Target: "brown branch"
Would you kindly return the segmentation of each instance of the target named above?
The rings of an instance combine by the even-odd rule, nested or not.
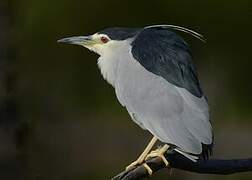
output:
[[[169,161],[170,165],[168,168],[175,168],[188,171],[193,172],[204,174],[218,174],[223,175],[241,172],[252,171],[252,159],[247,159],[225,160],[218,159],[208,160],[198,160],[197,162],[193,162],[175,151],[168,151],[165,155],[166,159]],[[149,175],[146,169],[141,165],[130,171],[124,171],[112,178],[112,180],[137,180],[142,179],[149,176]],[[150,167],[153,171],[153,174],[158,171],[166,167],[165,166],[165,165],[159,156],[148,160],[146,162]]]

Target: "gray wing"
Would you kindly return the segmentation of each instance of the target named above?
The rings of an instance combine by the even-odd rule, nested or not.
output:
[[[212,144],[212,134],[211,125],[209,121],[208,105],[204,97],[199,97],[195,96],[185,88],[175,85],[158,75],[149,71],[132,56],[127,53],[121,55],[118,66],[117,73],[117,77],[115,85],[116,94],[121,104],[125,106],[133,119],[133,120],[143,128],[146,129],[159,138],[163,142],[175,145],[182,151],[195,154],[200,154],[202,151],[202,144]]]
[[[156,136],[162,141],[166,143],[174,144],[182,150],[189,153],[198,154],[202,153],[202,144],[212,144],[212,135],[208,112],[208,106],[204,97],[199,98],[194,96],[187,91],[181,88],[175,86],[164,79],[148,71],[144,68],[133,58],[125,58],[121,60],[118,66],[118,70],[117,79],[115,85],[116,94],[121,104],[125,106],[135,122],[143,128],[146,129]]]

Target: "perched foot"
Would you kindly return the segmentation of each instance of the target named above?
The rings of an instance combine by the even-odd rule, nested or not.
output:
[[[164,145],[164,146],[155,150],[150,152],[149,154],[145,156],[142,156],[128,166],[126,168],[127,171],[129,171],[136,168],[137,166],[142,165],[143,165],[143,166],[147,171],[149,175],[152,175],[153,171],[152,170],[147,163],[143,162],[146,160],[151,159],[149,158],[160,157],[162,159],[166,166],[170,165],[169,164],[169,163],[165,157],[164,158],[164,153],[168,150],[169,146],[168,145]],[[143,158],[144,157],[144,160]]]
[[[145,160],[147,155],[150,151],[156,142],[157,141],[157,137],[153,136],[153,137],[143,152],[136,161],[132,162],[131,164],[126,167],[126,171],[129,171],[136,168],[138,166],[142,164]]]
[[[150,167],[145,163],[142,162],[144,161],[135,160],[137,161],[132,162],[131,164],[126,167],[126,171],[130,171],[136,168],[137,166],[142,165],[143,165],[143,166],[147,171],[149,174],[150,175],[152,175],[152,171]]]
[[[131,164],[126,167],[126,171],[129,171],[136,168],[138,166],[142,164],[142,162],[140,162],[137,160],[131,163]]]
[[[142,164],[144,160],[140,159],[142,160],[138,159],[137,160],[133,162],[129,165],[126,167],[126,171],[129,171],[134,169],[138,166]]]
[[[169,162],[167,160],[164,156],[164,153],[168,150],[169,146],[168,145],[164,145],[164,146],[155,150],[150,152],[151,153],[147,155],[145,160],[147,160],[154,157],[160,157],[162,159],[166,166],[168,166]]]

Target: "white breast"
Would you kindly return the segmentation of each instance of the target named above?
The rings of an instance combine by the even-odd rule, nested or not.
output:
[[[114,56],[107,57],[101,56],[98,60],[98,65],[101,71],[101,73],[104,79],[114,87],[114,83],[115,81],[117,68],[118,62],[118,58],[112,57]]]

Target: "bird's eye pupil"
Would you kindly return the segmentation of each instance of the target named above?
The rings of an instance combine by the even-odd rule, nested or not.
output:
[[[108,38],[107,38],[103,36],[102,38],[101,36],[101,40],[103,43],[107,43],[109,41]]]

